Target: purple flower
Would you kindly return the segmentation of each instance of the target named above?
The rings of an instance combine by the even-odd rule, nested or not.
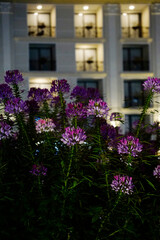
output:
[[[28,109],[26,102],[22,100],[19,98],[13,98],[9,100],[5,103],[5,112],[8,113],[13,114],[17,114],[21,112],[26,112]]]
[[[36,102],[41,103],[41,102],[53,99],[53,97],[49,90],[48,89],[34,88],[30,88],[28,95],[28,98],[34,99]]]
[[[53,80],[51,86],[51,90],[50,88],[51,93],[54,92],[61,92],[65,93],[69,92],[70,88],[70,86],[67,82],[67,80],[63,79],[61,80]]]
[[[114,179],[111,184],[112,190],[114,190],[116,192],[121,192],[125,194],[129,194],[128,195],[133,193],[133,190],[134,186],[132,181],[132,177],[126,176],[117,175],[113,177],[115,178]]]
[[[126,137],[128,138],[122,138],[118,144],[117,149],[118,147],[118,153],[121,154],[129,154],[134,157],[138,156],[138,153],[142,151],[142,146],[139,142],[139,139],[135,137],[131,136]]]
[[[12,89],[10,88],[11,87],[6,84],[0,84],[0,103],[1,101],[1,100],[5,100],[9,99],[13,97]]]
[[[143,84],[145,92],[146,91],[150,91],[151,89],[151,91],[156,93],[160,93],[160,79],[156,78],[154,78],[148,77],[148,81],[147,79]]]
[[[121,121],[122,119],[122,114],[118,112],[113,112],[110,117],[110,121]]]
[[[27,105],[28,109],[28,112],[32,114],[36,114],[38,112],[39,108],[38,104],[34,99],[32,100],[27,100],[25,101]]]
[[[20,74],[19,70],[10,70],[6,71],[6,76],[4,76],[5,80],[6,83],[11,84],[18,84],[18,83],[23,81],[24,80],[21,73]]]
[[[114,139],[116,138],[117,134],[117,132],[114,126],[111,125],[106,123],[102,123],[101,128],[100,126],[101,133],[103,137],[103,139],[107,140],[108,138],[113,140]]]
[[[160,165],[156,165],[158,166],[154,169],[153,174],[154,177],[155,175],[155,178],[160,179]]]
[[[86,118],[86,109],[85,109],[83,104],[79,102],[80,103],[69,103],[67,106],[66,111],[66,115],[70,118],[76,117],[77,116],[79,118]]]
[[[87,88],[87,98],[90,99],[96,99],[94,100],[100,99],[100,95],[97,89],[93,88]]]
[[[12,127],[10,125],[3,121],[1,121],[0,124],[0,140],[5,139],[11,136],[12,136]]]
[[[83,100],[87,99],[87,90],[83,87],[77,86],[75,87],[74,87],[71,93],[71,99],[76,98],[80,99],[78,100]]]
[[[46,176],[47,172],[47,168],[43,166],[42,162],[40,165],[35,164],[32,166],[32,170],[30,171],[29,172],[33,175],[38,176],[42,176],[40,175]]]
[[[53,132],[56,126],[55,125],[52,120],[53,119],[40,119],[36,121],[36,129],[37,133],[48,132]]]
[[[74,127],[70,128],[72,127],[69,127],[65,128],[65,133],[62,134],[62,136],[61,141],[68,146],[72,146],[76,144],[83,144],[87,137],[85,134],[85,131],[79,127],[75,128]]]
[[[87,116],[92,115],[96,116],[97,117],[106,119],[107,118],[109,109],[107,103],[100,99],[96,101],[93,100],[89,100],[89,103],[87,109]]]

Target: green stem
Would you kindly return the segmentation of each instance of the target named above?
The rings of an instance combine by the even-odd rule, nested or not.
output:
[[[65,115],[66,117],[65,108],[65,100],[64,100],[62,92],[59,92],[59,96],[61,104],[62,113],[61,113],[63,124],[63,128],[65,129],[66,124],[66,120]]]
[[[110,203],[110,198],[109,189],[108,176],[108,171],[105,175],[106,179],[107,193],[108,200]]]
[[[30,140],[29,140],[27,132],[25,128],[24,123],[23,117],[19,114],[17,114],[16,117],[17,121],[19,125],[19,131],[23,134],[24,134],[25,137],[29,148],[29,152],[31,156],[32,161],[34,162],[34,157],[32,147],[30,143]]]
[[[73,157],[74,145],[71,149],[71,153],[70,160],[67,172],[64,184],[65,185],[65,189],[67,189],[67,185],[70,173],[72,163]]]
[[[102,148],[101,136],[100,129],[100,119],[98,118],[96,118],[96,126],[98,141],[98,143],[100,151],[101,153],[103,151]]]
[[[20,94],[18,85],[17,84],[13,84],[13,88],[14,92],[16,98],[20,98]]]
[[[145,104],[140,117],[139,124],[138,122],[136,137],[138,138],[141,126],[144,119],[146,113],[149,107],[150,102],[152,98],[153,94],[152,90],[151,90],[148,96]]]
[[[120,200],[122,193],[123,192],[119,192],[118,198],[117,199],[112,210],[107,214],[105,215],[101,223],[97,234],[96,240],[99,240],[99,235],[103,229],[103,227],[107,219],[107,217],[108,219],[111,214],[111,212],[112,214],[118,204]],[[105,214],[105,212],[103,213]]]

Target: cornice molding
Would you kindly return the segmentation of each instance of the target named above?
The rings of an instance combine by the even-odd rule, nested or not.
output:
[[[131,1],[125,0],[39,0],[41,1],[33,0],[3,0],[3,2],[18,3],[38,3],[36,2],[43,4],[51,3],[54,4],[129,4],[147,4],[160,3],[160,0],[129,0]]]

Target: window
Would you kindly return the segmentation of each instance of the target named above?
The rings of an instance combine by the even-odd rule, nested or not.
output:
[[[30,44],[29,52],[30,64],[30,70],[47,71],[55,71],[56,69],[55,52],[55,45],[41,44]]]
[[[140,115],[138,114],[128,114],[130,115],[125,115],[125,120],[126,132],[132,132],[132,128],[133,130],[136,126],[140,118]],[[144,120],[144,124],[148,124],[150,123],[150,119],[149,115],[146,115]]]
[[[28,13],[27,16],[28,34],[30,36],[55,36],[55,26],[53,26],[53,24],[52,22],[52,26],[51,25],[51,17],[50,13],[36,13],[38,14],[32,13]],[[52,17],[53,20],[53,16]]]
[[[145,94],[143,90],[143,85],[142,85],[144,81],[140,80],[126,80],[128,81],[124,81],[124,93],[125,97],[124,102],[125,100],[124,107],[134,107],[143,106],[145,101]]]
[[[129,14],[123,14],[121,15],[122,31],[122,37],[131,38],[133,38],[142,37],[141,20],[141,16],[140,12],[139,14],[133,13],[135,14],[131,14],[127,13]]]
[[[100,78],[99,80],[87,79],[83,80],[85,79],[80,79],[77,81],[77,85],[83,87],[87,89],[88,88],[93,88],[97,89],[100,94],[101,97],[102,95],[102,81]]]
[[[95,48],[84,48],[86,49],[81,48],[77,48],[76,51],[76,61],[77,71],[91,71],[89,72],[103,71],[103,62],[98,60],[97,61],[98,55],[98,50]]]
[[[127,46],[127,45],[123,47],[123,70],[126,71],[148,71],[149,69],[149,60],[148,62],[149,56],[148,49],[148,45],[138,46],[133,45]]]

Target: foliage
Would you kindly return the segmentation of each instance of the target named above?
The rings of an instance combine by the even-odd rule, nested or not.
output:
[[[144,126],[143,121],[151,100],[156,92],[153,88],[159,89],[158,80],[153,84],[155,79],[150,80],[149,84],[145,83],[145,90],[148,90],[148,97],[139,121],[133,131],[125,136],[121,135],[118,127],[113,127],[109,122],[116,114],[111,114],[108,105],[100,99],[95,91],[75,88],[70,94],[72,102],[67,104],[64,97],[69,91],[69,85],[65,79],[53,81],[50,91],[46,89],[30,89],[27,100],[22,100],[19,84],[24,80],[18,70],[6,71],[6,84],[0,84],[0,101],[3,112],[0,119],[0,230],[0,239],[7,240],[14,239],[18,240],[22,239],[41,240],[103,240],[107,239],[126,240],[138,239],[153,240],[160,240],[160,187],[160,173],[159,158],[157,154],[159,147],[159,124]],[[151,134],[157,135],[156,141],[151,141]],[[115,121],[122,121],[120,113]],[[82,91],[83,95],[78,93]]]

